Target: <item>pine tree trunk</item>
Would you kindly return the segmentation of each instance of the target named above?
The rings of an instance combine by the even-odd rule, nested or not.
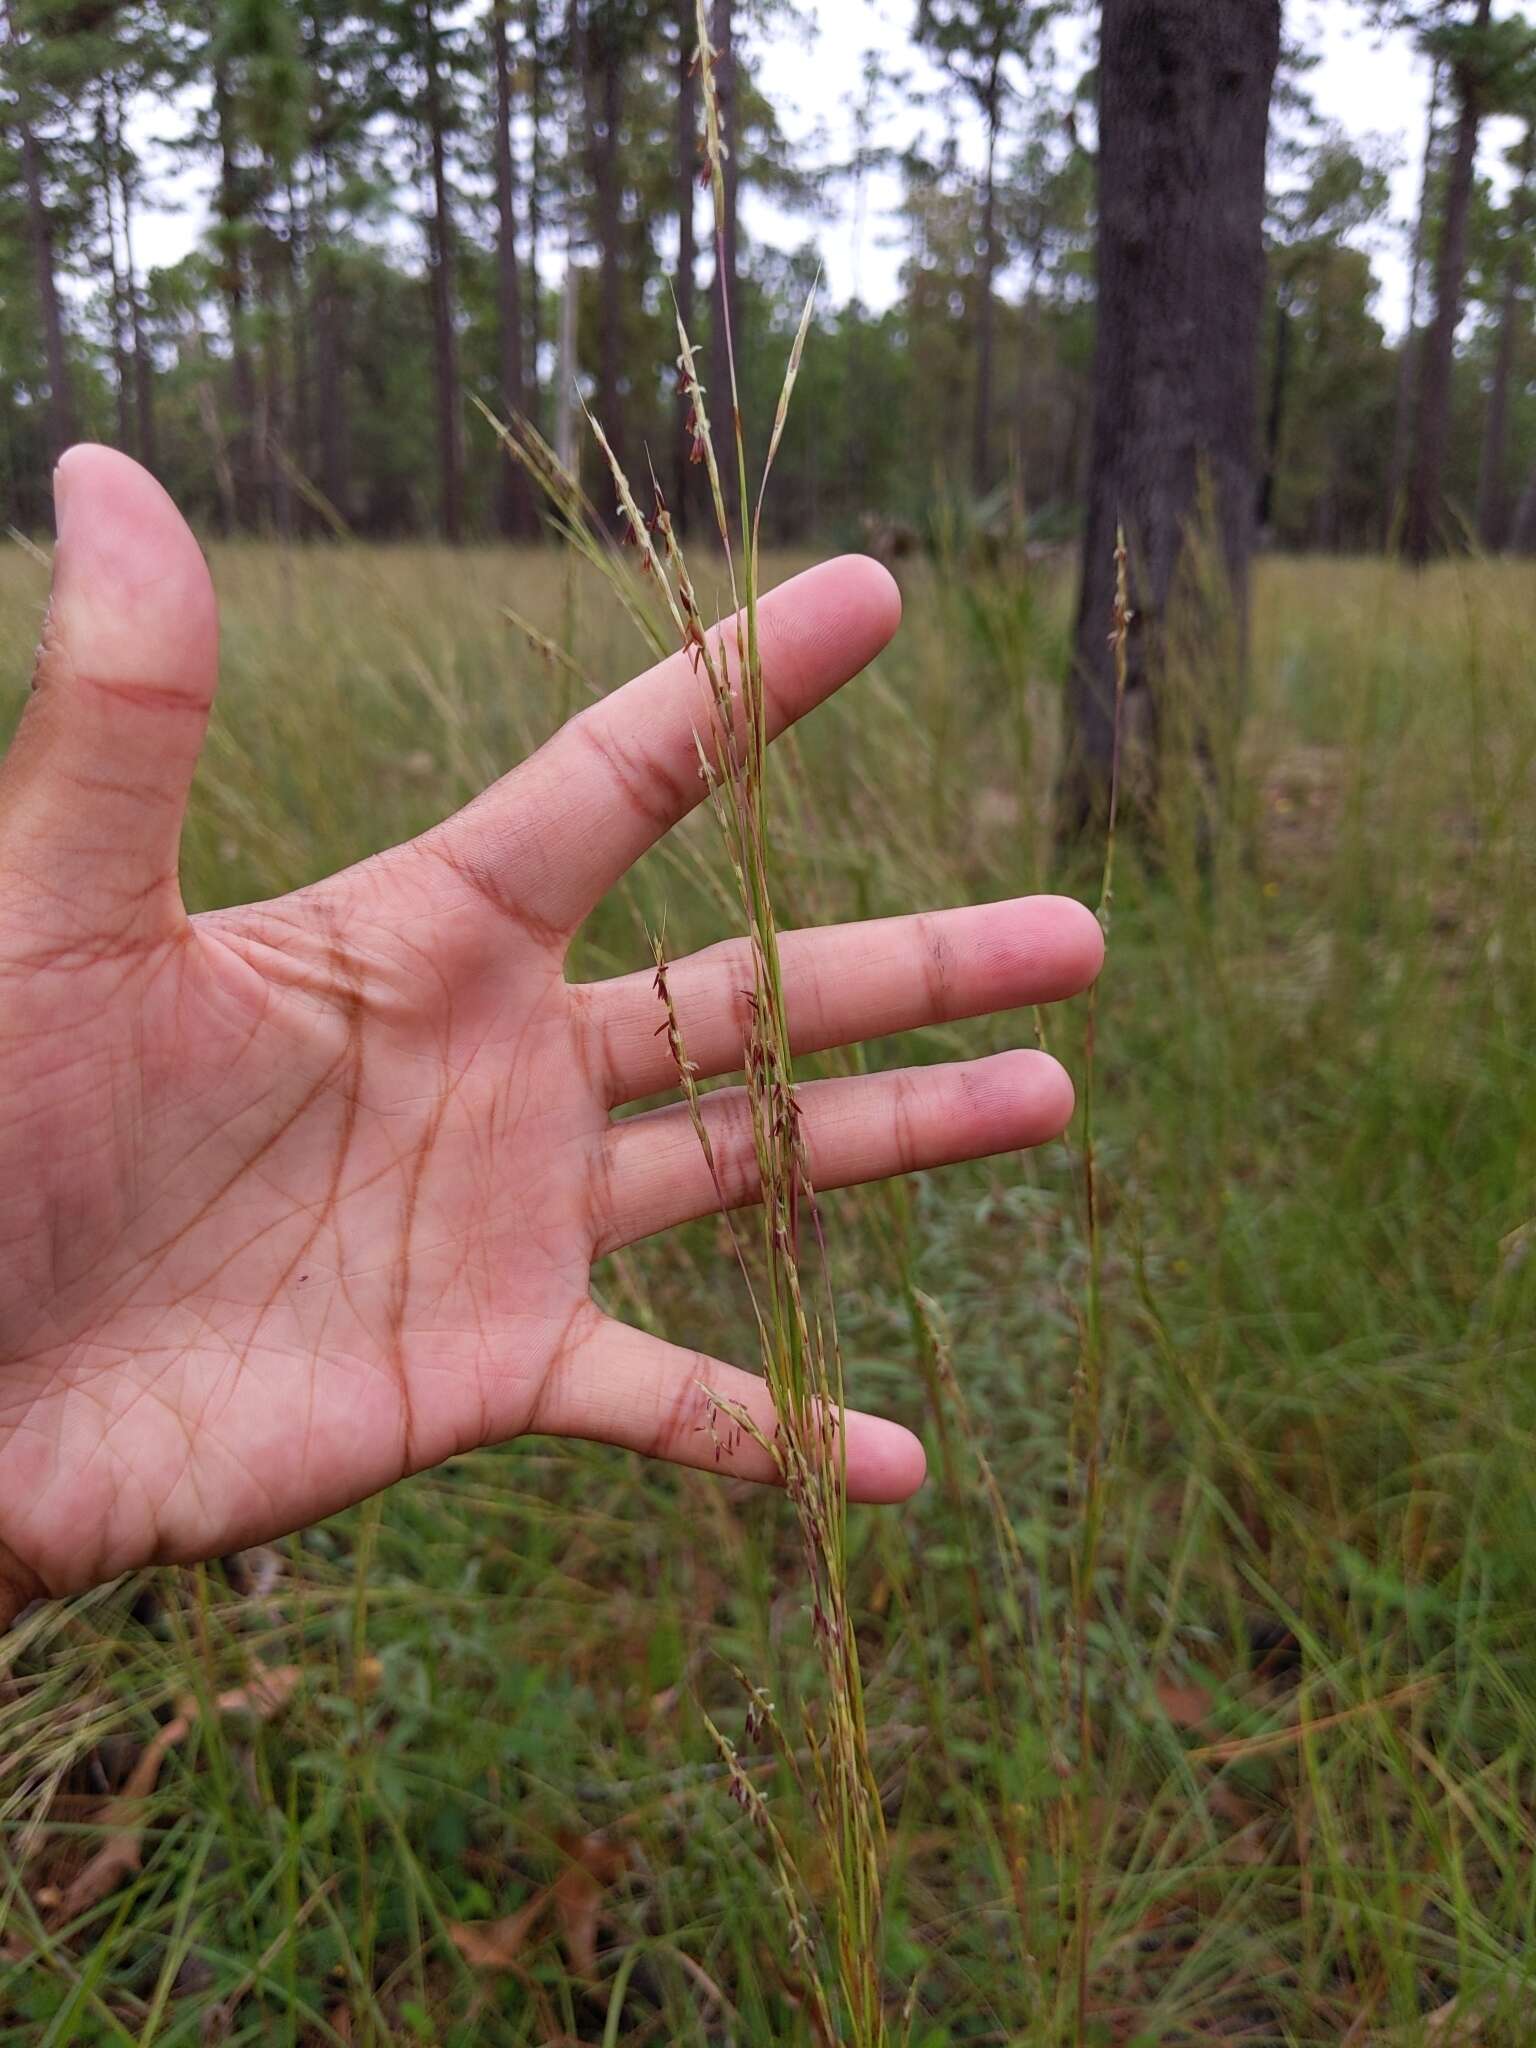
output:
[[[996,155],[999,121],[1000,60],[994,59],[987,109],[987,143],[980,241],[972,463],[972,489],[978,501],[988,493],[992,474],[991,447],[995,316],[994,283],[996,268]]]
[[[290,387],[285,342],[288,326],[283,317],[279,272],[282,256],[274,240],[265,238],[258,260],[258,281],[262,314],[262,411],[268,485],[267,503],[273,529],[281,542],[291,541],[293,532],[293,498],[291,474]]]
[[[1512,522],[1510,544],[1515,553],[1525,556],[1536,556],[1536,461],[1533,461]]]
[[[303,14],[304,47],[311,83],[303,168],[305,261],[295,269],[295,330],[304,329],[299,414],[296,430],[303,463],[317,487],[319,502],[310,504],[310,525],[326,532],[349,523],[349,497],[344,456],[346,391],[338,338],[336,264],[333,243],[331,137],[335,131],[337,74],[327,42],[330,24],[322,10],[310,6]]]
[[[563,216],[564,263],[558,316],[557,359],[554,398],[554,446],[562,468],[570,475],[580,476],[580,458],[576,434],[575,388],[578,369],[580,271],[576,262],[580,221],[573,191],[567,188]],[[577,109],[585,105],[585,90],[588,72],[586,15],[581,0],[567,0],[566,41],[583,91],[577,100],[574,86],[562,103],[563,155],[573,171],[578,158]]]
[[[1504,268],[1496,357],[1488,402],[1479,471],[1477,523],[1479,543],[1494,553],[1503,546],[1507,528],[1508,504],[1506,482],[1509,397],[1522,316],[1521,288],[1528,262],[1527,233],[1530,217],[1530,181],[1536,147],[1536,122],[1527,125],[1518,166],[1518,183],[1511,197],[1511,237]]]
[[[258,471],[262,466],[254,431],[257,411],[256,380],[246,332],[247,293],[246,255],[243,243],[245,204],[235,150],[232,109],[227,73],[217,54],[212,63],[213,106],[219,146],[219,179],[217,196],[220,250],[219,285],[225,304],[230,337],[232,389],[236,418],[227,456],[233,481],[232,501],[236,526],[244,528],[251,526]]]
[[[1187,549],[1208,502],[1230,600],[1234,664],[1239,668],[1256,497],[1255,460],[1259,340],[1264,294],[1263,230],[1268,109],[1280,48],[1281,0],[1239,0],[1212,10],[1204,0],[1104,0],[1100,73],[1098,308],[1087,525],[1069,702],[1070,748],[1063,821],[1078,828],[1105,806],[1114,751],[1114,675],[1111,649],[1117,528],[1123,525],[1130,551],[1135,622],[1128,647],[1130,728],[1147,733],[1155,772],[1160,652],[1172,623],[1187,631],[1186,606]]]
[[[153,472],[158,464],[155,410],[154,368],[145,332],[143,301],[135,260],[133,234],[133,190],[131,176],[120,152],[117,165],[120,216],[123,230],[124,260],[133,363],[138,461]],[[117,126],[121,132],[120,109]]]
[[[1258,508],[1258,525],[1261,535],[1268,535],[1273,526],[1292,352],[1292,322],[1282,297],[1276,297],[1270,392],[1264,431],[1264,468]]]
[[[193,386],[195,403],[208,445],[210,463],[219,497],[224,530],[229,533],[236,530],[239,520],[234,474],[230,463],[227,443],[211,381],[207,338],[199,323],[191,344],[181,343],[178,352],[184,367],[188,353],[194,355],[198,373]]]
[[[129,376],[129,354],[126,339],[127,322],[124,285],[119,257],[113,139],[108,116],[107,88],[104,81],[97,107],[96,136],[100,178],[100,200],[107,250],[109,294],[109,323],[118,446],[126,451],[133,445],[132,400]]]
[[[309,299],[308,279],[312,241],[309,196],[302,204],[292,171],[285,180],[285,211],[287,223],[286,259],[283,270],[283,315],[289,365],[289,411],[287,427],[291,457],[301,477],[312,478],[313,420],[313,334],[304,313]],[[313,508],[304,492],[297,495],[295,525],[305,533],[313,528]]]
[[[1455,338],[1461,315],[1467,256],[1468,225],[1483,107],[1478,80],[1464,67],[1455,76],[1460,104],[1436,265],[1434,315],[1422,347],[1414,452],[1404,520],[1403,551],[1409,562],[1422,566],[1445,537],[1444,464],[1449,441]],[[1477,30],[1486,30],[1491,17],[1491,0],[1478,0]]]
[[[675,291],[678,317],[690,340],[694,339],[695,300],[697,171],[699,154],[695,8],[692,0],[678,0],[677,162],[678,258]],[[688,422],[692,402],[680,390],[677,401],[677,423],[671,511],[679,534],[687,534],[694,490]]]
[[[612,7],[600,11],[601,26],[595,32],[589,19],[585,48],[586,96],[589,136],[589,171],[593,194],[593,230],[598,252],[598,326],[597,415],[621,468],[629,469],[623,381],[622,208],[621,150],[623,102],[622,46]]]
[[[1517,259],[1512,251],[1506,262],[1495,359],[1486,411],[1478,477],[1477,530],[1479,543],[1486,551],[1497,552],[1503,544],[1507,506],[1504,475],[1509,406],[1509,391],[1515,356],[1519,304]]]
[[[308,321],[311,329],[318,481],[321,495],[334,521],[348,527],[353,514],[347,459],[347,387],[340,272],[331,234],[332,166],[328,145],[321,136],[312,154],[310,177],[311,254],[308,272]]]
[[[712,303],[711,370],[709,404],[727,510],[734,522],[739,496],[731,390],[731,358],[733,342],[739,350],[741,310],[739,290],[737,219],[739,180],[733,0],[714,0],[709,35],[716,52],[715,74],[726,153],[723,170],[724,203],[722,220],[716,225],[716,260]]]
[[[61,300],[58,288],[53,224],[46,201],[42,156],[29,115],[23,110],[13,110],[11,120],[17,135],[22,173],[28,236],[31,243],[44,338],[45,360],[49,384],[48,435],[51,455],[56,459],[76,438],[73,392],[67,353]],[[8,0],[3,13],[7,47],[14,52],[20,47]]]
[[[543,228],[541,198],[544,157],[545,84],[546,66],[539,34],[541,26],[539,0],[529,0],[526,31],[530,49],[530,151],[527,206],[529,252],[527,269],[526,316],[528,342],[525,360],[525,387],[530,417],[540,421],[542,397],[541,356],[543,335],[542,290],[539,262]]]
[[[1424,269],[1428,246],[1428,221],[1432,198],[1437,131],[1442,85],[1442,68],[1438,60],[1434,65],[1423,158],[1419,205],[1414,231],[1410,267],[1410,293],[1407,319],[1399,355],[1392,455],[1386,509],[1386,537],[1389,541],[1401,511],[1412,449],[1413,405],[1422,338],[1419,331]]]
[[[513,95],[508,39],[508,0],[493,0],[491,18],[492,62],[496,99],[496,170],[499,399],[508,420],[525,415],[528,409],[524,378],[524,321],[520,272],[516,245],[515,176],[512,127]],[[498,524],[507,539],[527,539],[537,528],[527,477],[521,465],[503,456],[499,472]]]
[[[39,152],[29,124],[21,122],[21,150],[29,229],[33,245],[39,298],[42,313],[49,386],[49,434],[53,455],[58,456],[76,437],[75,414],[60,295],[57,286],[53,232],[42,188]]]
[[[1030,494],[1036,481],[1028,465],[1038,413],[1038,376],[1046,349],[1041,313],[1041,279],[1044,261],[1043,235],[1036,238],[1030,247],[1028,277],[1019,309],[1013,404],[1013,439],[1015,474],[1016,518],[1027,518]],[[1043,472],[1046,466],[1043,460],[1037,467]]]
[[[575,257],[574,243],[568,238],[564,274],[559,307],[558,360],[555,400],[555,452],[562,468],[573,476],[580,474],[580,456],[576,433],[575,390],[578,373],[578,324],[580,273]]]
[[[463,468],[453,267],[454,239],[447,170],[446,115],[443,101],[437,21],[432,0],[424,0],[421,16],[424,34],[425,97],[433,202],[429,224],[429,258],[436,389],[441,531],[445,540],[456,545],[463,538]]]
[[[316,250],[311,286],[311,321],[313,332],[320,489],[328,507],[344,525],[350,522],[350,502],[343,451],[345,435],[345,395],[338,336],[338,299],[334,257],[328,249]]]

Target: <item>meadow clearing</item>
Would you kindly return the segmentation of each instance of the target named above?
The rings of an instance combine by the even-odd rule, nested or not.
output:
[[[1101,1367],[1085,1392],[1086,1247],[1080,1134],[1043,1152],[830,1197],[826,1207],[851,1392],[924,1430],[932,1476],[911,1511],[852,1510],[850,1578],[887,1839],[884,1977],[893,2040],[940,2044],[1527,2044],[1536,1904],[1536,867],[1536,579],[1521,565],[1266,559],[1258,569],[1249,714],[1215,767],[1221,822],[1200,828],[1201,779],[1173,766],[1159,830],[1122,840],[1093,1089],[1104,1236]],[[756,1822],[735,1801],[703,1714],[728,1730],[817,1899],[812,1833],[734,1672],[788,1702],[816,1681],[787,1508],[774,1496],[536,1439],[462,1460],[274,1549],[36,1609],[0,1651],[0,2043],[812,2044],[804,1982]],[[189,900],[210,906],[282,892],[431,824],[645,656],[591,575],[549,552],[249,544],[214,550],[225,619],[224,683],[184,853]],[[878,665],[777,749],[773,835],[785,926],[1058,888],[1096,900],[1102,848],[1061,855],[1049,819],[1070,592],[1050,572],[912,568],[903,634]],[[599,1288],[613,1311],[728,1358],[755,1350],[717,1222],[608,1261]],[[638,967],[663,916],[673,954],[735,930],[708,821],[694,820],[589,925],[576,968],[593,975]],[[0,675],[8,714],[19,703],[46,593],[46,567],[17,546],[0,556]],[[869,1049],[890,1065],[1032,1043],[1036,1020],[1025,1014]],[[1081,1075],[1082,1005],[1047,1015],[1048,1043]],[[572,668],[544,660],[501,614],[509,603],[567,650]]]

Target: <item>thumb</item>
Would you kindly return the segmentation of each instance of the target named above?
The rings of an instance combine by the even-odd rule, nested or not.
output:
[[[0,866],[10,903],[28,931],[57,947],[149,944],[173,930],[182,918],[177,869],[181,823],[216,681],[217,621],[211,582],[198,545],[161,485],[127,457],[104,447],[82,444],[63,455],[54,477],[57,536],[52,593],[30,701],[0,778]]]

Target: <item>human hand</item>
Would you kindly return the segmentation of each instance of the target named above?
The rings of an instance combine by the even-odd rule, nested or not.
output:
[[[422,837],[284,899],[188,919],[176,880],[180,823],[216,680],[216,612],[203,556],[160,486],[120,454],[81,446],[60,464],[54,590],[32,697],[0,776],[0,1627],[32,1596],[69,1593],[146,1562],[204,1558],[308,1524],[452,1454],[531,1431],[592,1439],[766,1480],[772,1461],[746,1436],[724,1454],[705,1425],[704,1384],[774,1426],[762,1380],[608,1319],[589,1292],[594,1258],[718,1206],[715,1186],[681,1107],[615,1123],[609,1113],[673,1080],[650,972],[580,987],[563,975],[570,938],[605,891],[702,796],[693,729],[708,730],[707,689],[681,654],[593,706],[457,816]],[[803,1051],[1078,992],[1101,961],[1097,922],[1075,902],[1042,897],[783,938],[791,1032]],[[1067,1124],[1071,1084],[1047,1056],[1021,1050],[967,1064],[820,1082],[801,1092],[812,1180],[825,1189],[1048,1140]],[[857,673],[895,631],[900,601],[885,572],[849,558],[810,571],[763,602],[762,629],[770,719],[784,727]],[[729,944],[675,964],[669,977],[691,1056],[707,1076],[741,1067],[747,956]],[[866,1502],[904,1499],[922,1481],[922,1446],[895,1424],[850,1413],[846,1441],[849,1494]],[[750,1200],[755,1166],[740,1095],[706,1098],[717,1168],[730,1197]]]

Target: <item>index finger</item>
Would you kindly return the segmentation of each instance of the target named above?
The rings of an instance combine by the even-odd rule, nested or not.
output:
[[[425,838],[475,889],[511,913],[556,933],[571,934],[604,895],[652,845],[706,795],[698,758],[698,740],[710,741],[715,716],[708,681],[690,654],[681,651],[579,714],[532,757]],[[849,556],[825,563],[788,581],[761,600],[758,617],[767,735],[775,737],[861,671],[890,640],[900,620],[901,597],[889,573],[868,558]],[[717,625],[710,637],[735,674],[737,628],[735,619]]]

